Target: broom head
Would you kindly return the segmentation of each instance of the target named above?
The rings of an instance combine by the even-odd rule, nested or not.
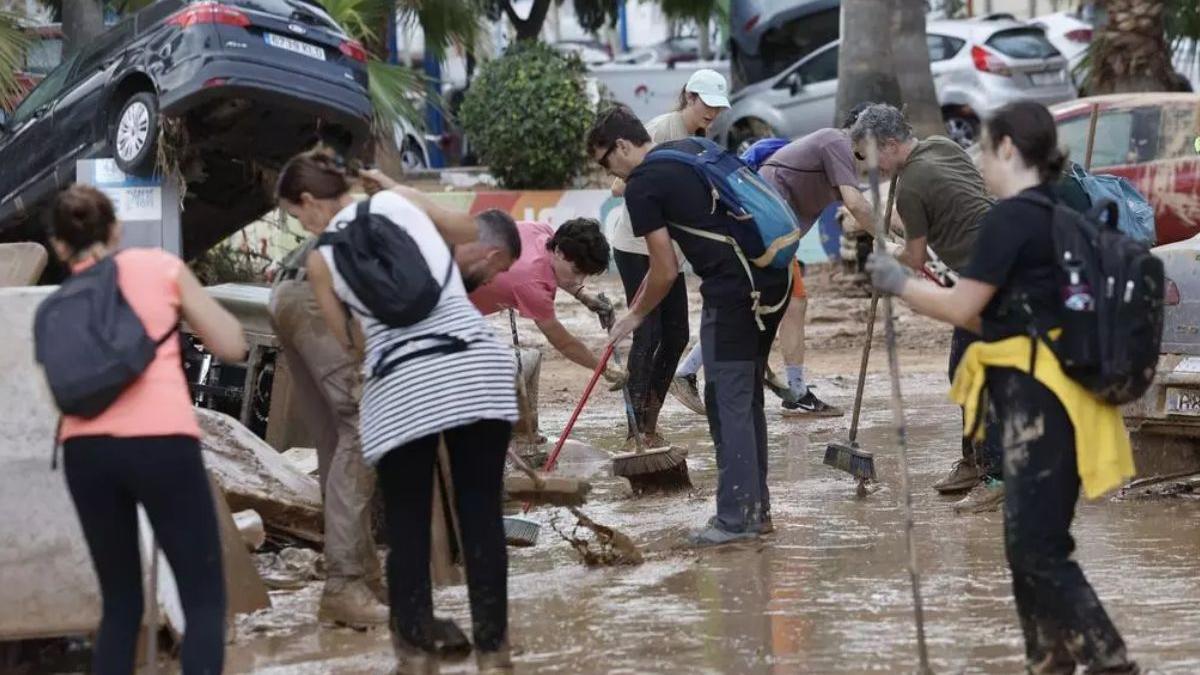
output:
[[[517,517],[503,517],[503,525],[507,544],[516,547],[530,547],[537,544],[540,527],[538,523],[528,519]]]
[[[508,499],[538,505],[563,506],[578,506],[585,503],[587,495],[591,488],[590,484],[580,479],[540,474],[541,482],[540,487],[530,476],[523,474],[505,476],[504,487]]]
[[[873,454],[858,447],[856,443],[850,444],[832,443],[827,446],[824,458],[824,464],[846,472],[861,480],[876,480],[875,472]]]
[[[676,446],[670,446],[617,455],[613,458],[613,475],[626,478],[629,482],[635,494],[643,494],[649,492],[668,492],[689,489],[692,485],[689,478],[686,460],[687,450]]]

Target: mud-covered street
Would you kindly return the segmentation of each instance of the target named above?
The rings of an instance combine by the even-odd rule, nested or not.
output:
[[[768,395],[772,502],[776,532],[759,543],[698,552],[681,547],[685,532],[711,516],[716,464],[704,421],[672,400],[664,410],[662,428],[669,439],[688,448],[693,492],[670,497],[630,498],[625,481],[609,477],[609,454],[624,442],[624,418],[617,393],[600,392],[589,404],[571,437],[591,445],[563,455],[560,472],[589,478],[595,487],[583,512],[632,536],[646,557],[642,566],[588,569],[551,527],[570,528],[574,520],[565,511],[541,508],[529,515],[543,525],[537,547],[510,550],[510,625],[518,672],[625,673],[885,673],[912,672],[916,661],[910,585],[905,567],[899,467],[893,446],[884,351],[873,353],[860,441],[874,452],[882,489],[864,499],[856,498],[853,480],[821,464],[825,443],[845,437],[850,417],[804,421],[779,415],[779,403]],[[903,386],[909,428],[911,475],[931,660],[936,673],[1012,673],[1021,670],[1024,655],[1003,554],[1001,514],[955,516],[948,500],[928,487],[949,468],[958,451],[958,410],[946,401],[945,334],[931,324],[907,314],[901,316]],[[1075,527],[1077,556],[1138,661],[1155,672],[1197,673],[1200,663],[1200,499],[1178,498],[1165,501],[1104,501],[1081,504]],[[393,663],[386,630],[361,633],[316,624],[319,581],[299,590],[272,592],[273,610],[241,619],[226,662],[230,673],[384,673]],[[867,300],[846,297],[812,277],[808,366],[824,398],[850,409]],[[588,374],[547,352],[541,381],[541,427],[551,438],[562,429]],[[436,591],[437,611],[470,626],[464,586]],[[592,318],[559,296],[564,323],[601,345],[602,337]],[[526,324],[521,339],[534,346],[542,339]],[[445,665],[442,672],[473,672],[474,665]]]

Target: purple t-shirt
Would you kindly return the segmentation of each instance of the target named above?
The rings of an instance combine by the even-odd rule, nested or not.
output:
[[[859,178],[848,135],[840,130],[826,127],[793,141],[779,150],[766,161],[758,173],[780,191],[805,227],[810,226],[827,206],[841,199],[839,186],[859,186]]]

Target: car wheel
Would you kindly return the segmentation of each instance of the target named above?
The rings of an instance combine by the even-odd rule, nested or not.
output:
[[[416,171],[425,169],[427,166],[426,161],[420,147],[414,139],[410,138],[406,138],[403,144],[401,152],[401,165],[404,171]]]
[[[946,114],[944,120],[948,137],[955,141],[964,148],[968,147],[977,141],[979,130],[979,122],[975,117],[956,112]]]
[[[728,149],[741,153],[742,149],[757,140],[776,136],[774,130],[766,123],[757,119],[750,119],[735,124],[730,130],[728,138]]]
[[[119,169],[128,174],[138,176],[149,176],[154,173],[157,162],[157,146],[159,130],[158,108],[155,95],[150,92],[140,92],[125,100],[111,127],[109,145],[113,158]]]

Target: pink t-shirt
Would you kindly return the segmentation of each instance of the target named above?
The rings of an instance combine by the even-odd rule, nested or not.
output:
[[[547,241],[552,238],[554,231],[548,224],[535,222],[522,221],[517,223],[522,248],[520,257],[508,271],[499,274],[489,283],[475,290],[469,297],[481,314],[489,315],[504,309],[514,308],[523,317],[537,321],[555,318],[554,301],[557,289],[551,254],[546,248]]]
[[[176,435],[200,437],[200,431],[194,414],[187,384],[182,370],[179,339],[171,338],[159,347],[155,358],[141,375],[100,415],[91,419],[63,416],[60,440],[84,436],[103,435],[121,437]],[[129,304],[142,323],[151,339],[158,340],[180,321],[180,295],[178,279],[183,263],[176,256],[158,249],[134,248],[116,254],[118,285]]]

